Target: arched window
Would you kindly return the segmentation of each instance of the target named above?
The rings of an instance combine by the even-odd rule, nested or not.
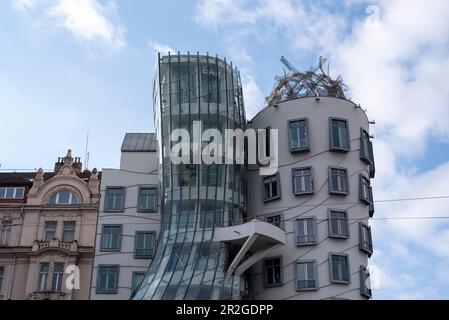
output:
[[[49,204],[58,205],[74,205],[78,204],[78,200],[75,194],[75,193],[67,191],[60,191],[50,197]]]

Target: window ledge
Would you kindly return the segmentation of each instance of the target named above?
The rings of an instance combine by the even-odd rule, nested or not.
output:
[[[312,195],[316,192],[312,191],[309,191],[307,192],[295,192],[294,195],[297,196]]]
[[[342,196],[346,196],[349,195],[349,192],[343,191],[329,191],[329,194],[334,195]]]
[[[121,249],[108,249],[100,248],[100,252],[121,252]]]
[[[118,290],[111,291],[97,290],[96,289],[96,294],[117,294],[118,292]]]
[[[371,206],[373,204],[370,200],[363,198],[358,199],[365,204],[369,206]]]
[[[347,153],[351,150],[348,148],[343,148],[331,147],[330,146],[329,151],[333,152],[346,153]]]
[[[350,239],[349,235],[345,236],[347,235],[339,235],[333,234],[328,236],[330,237],[328,238],[332,238],[344,240]]]
[[[369,250],[369,249],[362,247],[359,248],[359,249],[364,252],[368,254],[368,258],[369,256],[370,258],[373,253],[373,250]]]
[[[157,213],[157,209],[137,209],[137,212],[140,213]]]
[[[296,243],[297,248],[298,247],[307,246],[313,246],[317,245],[317,242],[309,242],[305,243]]]
[[[342,280],[331,280],[330,282],[335,284],[339,284],[348,285],[352,282],[348,281]]]
[[[290,148],[290,152],[293,154],[303,153],[310,152],[310,147],[306,147],[304,148]]]
[[[275,197],[266,199],[264,199],[264,203],[270,202],[276,200],[281,199],[281,196],[279,196]]]
[[[312,288],[296,288],[296,292],[312,291],[318,291],[318,288],[316,287]]]
[[[269,284],[271,285],[264,284],[264,288],[268,289],[271,288],[280,287],[284,285],[284,284],[282,281],[281,283],[275,284]]]

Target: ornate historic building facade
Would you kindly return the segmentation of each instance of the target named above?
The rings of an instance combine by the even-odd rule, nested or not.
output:
[[[0,299],[53,299],[58,300],[89,299],[92,265],[94,254],[95,235],[100,195],[100,177],[96,169],[83,171],[80,158],[73,158],[70,149],[66,156],[58,159],[53,172],[45,173],[41,168],[35,173],[0,173],[0,219],[1,223],[0,264]]]

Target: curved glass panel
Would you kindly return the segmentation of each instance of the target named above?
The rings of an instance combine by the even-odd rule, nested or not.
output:
[[[238,71],[224,60],[213,57],[198,55],[180,55],[160,57],[154,87],[154,109],[156,132],[159,145],[159,165],[161,169],[160,189],[161,193],[161,230],[156,253],[143,282],[134,294],[133,299],[239,299],[246,294],[247,287],[241,276],[224,276],[236,253],[236,249],[226,243],[212,240],[214,228],[240,224],[246,217],[247,198],[246,181],[246,166],[233,164],[207,164],[194,160],[195,156],[192,150],[204,148],[194,144],[195,136],[208,129],[218,129],[224,138],[224,129],[245,129],[246,120],[243,105],[241,82]],[[186,129],[190,134],[190,164],[174,164],[170,158],[171,146],[176,143],[170,140],[170,133],[177,128]],[[202,131],[195,130],[195,121],[201,121]]]
[[[65,191],[60,191],[51,196],[49,200],[49,204],[56,205],[74,205],[78,204],[78,200],[76,196],[73,192]]]

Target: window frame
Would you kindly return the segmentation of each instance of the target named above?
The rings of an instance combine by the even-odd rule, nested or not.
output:
[[[62,262],[55,262],[53,265],[53,270],[51,280],[51,292],[58,293],[63,292],[62,287],[63,282],[64,280],[65,268],[65,264]],[[62,272],[56,272],[56,267],[57,265],[62,266]],[[58,278],[59,282],[56,282],[56,287],[55,284],[55,276],[59,274],[60,278]]]
[[[13,186],[9,187],[0,187],[0,190],[4,190],[3,192],[4,196],[0,196],[0,200],[21,200],[25,198],[25,187],[16,187]],[[9,189],[13,189],[13,197],[7,197],[7,190]],[[21,197],[17,197],[17,192],[20,188],[22,192],[22,196]]]
[[[139,288],[140,285],[143,281],[145,279],[146,273],[145,271],[134,271],[132,272],[131,283],[131,295],[133,295],[135,291]],[[143,277],[141,281],[139,282],[135,288],[133,286],[134,280],[137,275],[143,275]]]
[[[351,277],[350,264],[349,255],[344,253],[329,253],[328,259],[329,259],[330,282],[330,283],[343,284],[350,284],[351,282]],[[346,259],[347,266],[348,280],[342,280],[334,279],[333,274],[333,268],[332,257],[335,256],[345,257]]]
[[[263,271],[263,280],[264,288],[268,288],[281,286],[284,284],[283,267],[283,263],[282,254],[278,256],[264,258],[262,261]],[[274,259],[279,259],[280,279],[280,283],[268,284],[267,279],[268,281],[266,272],[268,267],[265,264],[266,262],[272,260],[276,260]]]
[[[75,191],[69,190],[59,190],[51,195],[48,199],[48,204],[51,206],[73,206],[80,205],[80,202],[77,195]],[[62,192],[66,192],[69,196],[68,203],[59,203],[59,199]],[[51,202],[54,197],[55,199],[55,203],[51,203]],[[75,199],[75,201],[73,204],[73,199]]]
[[[366,285],[366,281],[370,278],[370,273],[367,267],[363,265],[361,265],[360,268],[360,294],[363,296],[368,298],[368,299],[372,298],[372,289],[370,288]]]
[[[126,194],[126,187],[124,186],[107,186],[105,190],[105,197],[103,207],[103,212],[124,212],[125,208]],[[108,191],[112,189],[121,189],[123,192],[123,196],[122,194],[123,199],[122,200],[122,204],[121,208],[117,209],[108,209],[107,207],[108,195]]]
[[[313,259],[303,259],[305,260],[299,259],[301,260],[296,260],[294,264],[294,272],[295,290],[296,292],[309,291],[317,291],[319,288],[318,271],[318,267],[317,260]],[[298,280],[299,282],[298,275],[298,265],[301,264],[306,264],[311,263],[313,264],[314,272],[315,287],[299,288],[298,285]]]
[[[47,242],[51,241],[56,238],[57,229],[58,225],[58,221],[52,220],[46,220],[48,221],[44,221],[44,228],[43,241]],[[54,228],[54,234],[52,238],[47,240],[47,224],[51,224],[49,223],[53,223],[55,227]]]
[[[285,229],[284,224],[284,213],[282,212],[274,212],[276,213],[272,213],[264,215],[264,221],[275,226],[279,228],[284,230]],[[276,226],[276,225],[272,223],[267,221],[269,218],[276,217],[276,216],[280,216],[280,226]]]
[[[349,223],[348,214],[347,210],[335,209],[330,208],[329,210],[328,208],[328,222],[329,234],[329,238],[349,239],[350,239],[350,234]],[[346,214],[345,215],[345,221],[347,234],[346,235],[335,233],[333,232],[332,227],[332,220],[331,216],[332,212],[337,212]]]
[[[309,125],[309,119],[307,118],[298,118],[296,119],[292,119],[288,120],[288,135],[289,151],[292,153],[296,153],[309,152],[310,150],[310,141],[309,137],[310,132]],[[305,122],[306,132],[306,147],[293,148],[292,144],[291,125],[291,124],[297,122],[301,122],[303,121]]]
[[[350,193],[349,172],[347,168],[335,166],[330,166],[328,169],[328,184],[329,194],[336,195],[346,196],[350,194]],[[333,190],[332,179],[332,171],[333,169],[345,171],[346,175],[346,185],[347,189],[348,190],[344,191]]]
[[[0,268],[0,294],[2,291],[3,284],[5,277],[6,267],[3,265],[1,265]]]
[[[37,290],[35,291],[40,292],[48,292],[48,284],[50,272],[50,263],[48,262],[40,262],[39,265],[38,274]],[[41,278],[45,273],[45,281],[43,284],[44,287],[41,286],[42,282]],[[47,270],[46,272],[42,272],[42,268],[43,266],[47,266]]]
[[[96,290],[95,290],[97,294],[117,294],[119,289],[118,285],[119,283],[120,265],[116,264],[99,264],[97,268]],[[114,289],[110,290],[108,290],[100,289],[100,281],[101,277],[100,276],[101,268],[114,268],[116,269],[116,273]]]
[[[371,226],[363,222],[359,222],[359,250],[363,251],[367,253],[370,258],[373,253],[373,246],[372,237]],[[368,249],[364,244],[364,231],[365,227],[368,231]]]
[[[156,241],[156,232],[154,231],[135,231],[134,242],[134,259],[151,259],[154,257]],[[141,255],[137,255],[137,242],[138,244],[137,237],[141,234],[151,234],[153,238],[152,241],[152,251],[151,255],[147,256]]]
[[[351,141],[350,136],[349,123],[348,119],[336,117],[330,117],[329,120],[329,150],[331,151],[348,153],[351,149]],[[338,121],[342,121],[346,123],[347,137],[346,142],[348,146],[347,148],[343,147],[336,147],[332,129],[332,123],[334,120]]]
[[[275,175],[262,176],[262,192],[263,202],[266,203],[272,201],[277,200],[281,198],[281,192],[280,175],[278,171]],[[265,185],[268,184],[264,181],[269,178],[272,178],[275,177],[276,181],[277,195],[273,197],[267,198],[265,196]]]
[[[123,231],[123,225],[119,224],[103,224],[102,226],[100,238],[100,252],[120,252],[121,250],[122,241]],[[118,247],[116,248],[107,248],[103,247],[103,236],[105,233],[104,231],[105,227],[119,227],[120,230],[118,240]]]
[[[8,220],[6,221],[2,221],[0,228],[0,247],[5,247],[9,246],[12,229],[12,221]]]
[[[76,233],[77,221],[72,221],[66,220],[68,221],[63,221],[62,240],[64,242],[71,242],[75,241],[76,237],[75,238]],[[70,224],[73,225],[73,240],[66,240],[65,238],[66,226]]]
[[[371,138],[368,131],[361,127],[360,130],[360,159],[368,165],[373,165],[374,167],[374,159],[372,143]]]
[[[370,179],[365,176],[361,173],[359,175],[359,200],[369,206],[373,206],[373,201],[372,188]],[[364,197],[364,190],[366,184],[367,192],[367,197]],[[367,180],[367,184],[365,183]]]
[[[297,247],[306,246],[310,246],[317,245],[318,243],[318,235],[317,220],[316,216],[310,216],[306,217],[303,217],[297,218],[293,221],[295,221],[295,243]],[[298,221],[302,221],[305,220],[310,220],[314,221],[312,226],[313,230],[314,241],[304,242],[300,243],[298,242],[298,238],[299,230]]]
[[[154,186],[139,186],[138,190],[137,201],[137,212],[157,212],[158,203],[158,187]],[[140,204],[141,192],[144,189],[151,189],[155,191],[154,200],[154,208],[148,208],[150,209],[144,208],[142,208]]]
[[[292,187],[293,193],[295,196],[308,195],[314,194],[314,180],[313,167],[311,166],[305,166],[307,167],[302,167],[292,168]],[[300,170],[310,170],[311,188],[311,190],[302,192],[300,190],[299,193],[296,189],[295,178],[295,171],[299,171]]]

